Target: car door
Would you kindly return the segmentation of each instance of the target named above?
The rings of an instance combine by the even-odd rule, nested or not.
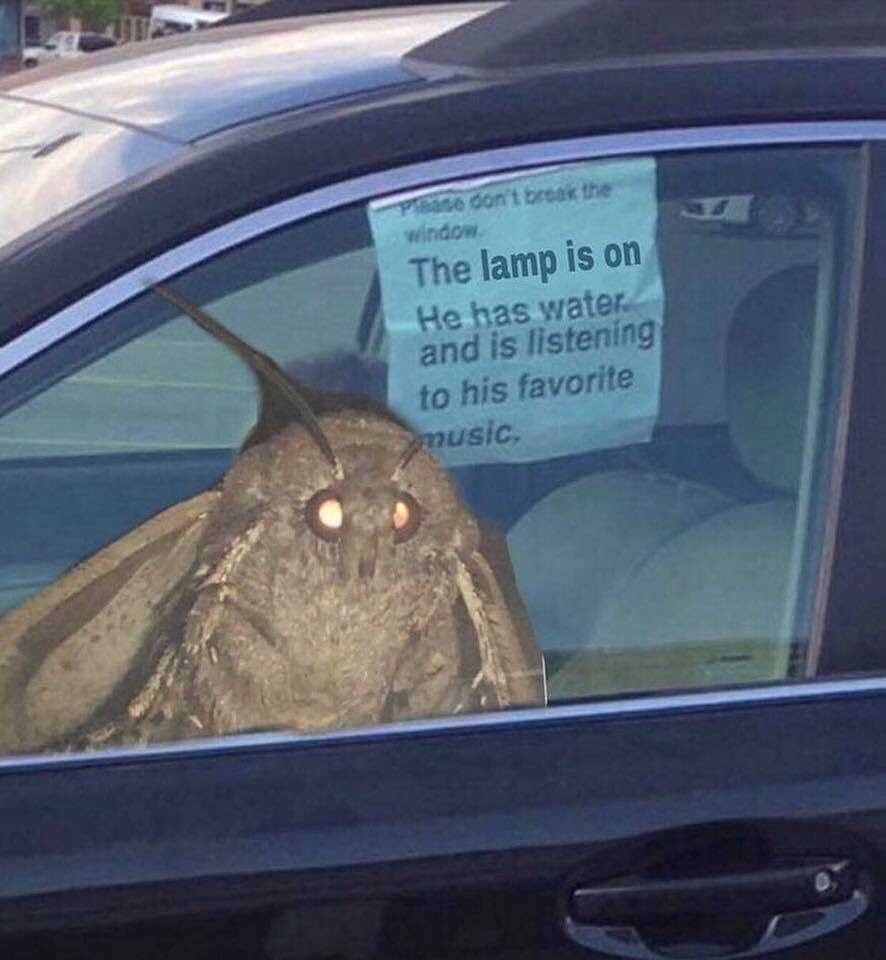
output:
[[[88,955],[151,939],[185,955],[251,948],[278,956],[745,956],[777,949],[797,957],[878,956],[881,921],[884,702],[877,625],[881,613],[878,378],[881,151],[857,125],[732,128],[686,139],[680,132],[547,141],[354,174],[198,229],[178,221],[176,242],[140,237],[148,256],[112,250],[150,202],[172,204],[190,174],[200,190],[201,156],[119,202],[64,225],[53,244],[83,243],[85,264],[128,262],[55,310],[20,309],[1,353],[0,485],[6,510],[1,579],[6,674],[26,689],[55,649],[64,659],[66,632],[40,633],[66,613],[52,598],[67,569],[221,480],[255,421],[258,393],[247,368],[149,288],[160,280],[272,358],[303,387],[357,395],[404,418],[449,472],[468,513],[506,538],[515,588],[543,655],[545,703],[495,711],[377,721],[307,734],[236,732],[223,737],[72,752],[28,738],[29,725],[4,707],[2,919],[12,946],[77,951],[67,927],[89,928]],[[776,198],[799,214],[788,230],[696,220],[692,206],[727,197]],[[238,142],[260,167],[259,137],[244,129]],[[74,711],[79,724],[102,704]]]
[[[60,56],[64,57],[77,55],[79,51],[79,44],[80,34],[74,33],[66,33],[62,35],[62,41],[60,45]]]

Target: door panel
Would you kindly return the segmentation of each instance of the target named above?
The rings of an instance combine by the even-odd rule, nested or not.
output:
[[[886,824],[879,809],[886,785],[886,745],[868,732],[882,722],[886,693],[873,693],[715,706],[699,693],[674,710],[568,719],[569,708],[553,709],[545,718],[497,720],[485,728],[357,738],[351,743],[319,741],[199,757],[178,755],[48,765],[44,770],[4,769],[0,811],[8,825],[2,849],[3,928],[132,921],[145,912],[183,915],[290,906],[295,902],[384,900],[413,920],[389,928],[390,947],[407,955],[415,925],[447,927],[440,917],[473,916],[479,930],[496,929],[508,943],[514,917],[533,944],[546,943],[570,956],[558,928],[563,895],[574,883],[623,875],[674,851],[694,851],[695,867],[722,864],[724,841],[739,836],[746,854],[750,838],[783,856],[841,854],[871,871],[875,893],[884,881],[878,850]],[[810,956],[877,956],[871,916],[824,941]],[[442,935],[436,949],[440,957],[464,955]],[[133,836],[134,814],[144,827]]]

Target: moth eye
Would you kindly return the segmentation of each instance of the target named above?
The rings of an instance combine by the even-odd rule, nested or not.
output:
[[[411,538],[417,530],[421,521],[421,509],[417,501],[409,494],[404,492],[398,495],[392,510],[392,526],[394,533],[394,539],[396,543],[401,543]]]
[[[340,538],[344,523],[344,512],[341,499],[335,493],[325,490],[314,495],[308,503],[306,509],[306,518],[308,525],[314,534],[320,538],[329,542],[335,542]]]
[[[333,530],[337,530],[341,528],[343,520],[343,512],[341,504],[336,498],[329,498],[321,502],[318,508],[317,517],[320,525],[326,529]]]
[[[411,515],[411,511],[408,505],[403,500],[398,500],[395,504],[393,512],[393,525],[395,530],[401,530],[405,528],[409,522]]]

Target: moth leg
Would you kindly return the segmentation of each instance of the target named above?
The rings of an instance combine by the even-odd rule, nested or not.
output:
[[[275,629],[269,617],[261,610],[254,605],[243,600],[233,588],[226,584],[221,584],[211,581],[199,589],[202,596],[210,595],[209,603],[216,603],[233,610],[249,624],[257,635],[261,637],[270,647],[279,648],[279,641],[275,633]]]
[[[288,662],[267,640],[267,626],[261,618],[245,614],[249,605],[235,603],[230,596],[222,603],[213,591],[204,591],[192,606],[176,642],[168,645],[153,671],[115,719],[90,729],[82,740],[88,746],[160,742],[237,733],[250,729],[289,726],[293,711],[289,682],[278,682],[288,674]]]
[[[180,685],[183,703],[173,705],[176,713],[185,719],[196,717],[203,726],[200,735],[239,732],[248,728],[289,725],[300,692],[292,675],[290,660],[282,654],[267,618],[229,589],[223,599],[214,593],[203,592],[192,610],[183,652],[189,676],[185,684]]]
[[[386,705],[384,719],[394,720],[465,713],[484,708],[474,680],[480,674],[480,664],[469,618],[461,602],[456,602],[441,616],[432,617],[424,630],[415,632],[396,669]]]
[[[461,596],[474,628],[479,651],[483,681],[493,691],[500,707],[544,704],[543,673],[540,653],[521,628],[521,611],[514,609],[515,601],[506,595],[487,560],[478,550],[464,561],[458,560],[457,581]]]

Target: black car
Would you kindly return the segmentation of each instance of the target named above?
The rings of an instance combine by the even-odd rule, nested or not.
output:
[[[0,83],[0,849],[0,927],[7,956],[497,957],[745,957],[776,950],[796,959],[880,957],[886,880],[886,646],[883,371],[886,367],[881,260],[886,218],[886,18],[879,3],[772,0],[514,1],[362,10],[249,22],[98,54]],[[710,229],[727,211],[741,229]]]

